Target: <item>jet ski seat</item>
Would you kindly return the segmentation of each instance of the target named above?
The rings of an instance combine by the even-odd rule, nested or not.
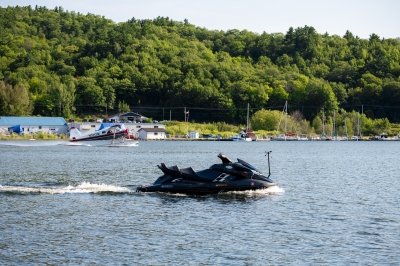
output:
[[[199,172],[195,172],[192,167],[188,167],[190,168],[185,168],[180,170],[181,173],[183,178],[192,180],[196,181],[205,182],[209,182],[215,179],[220,173],[218,173],[209,169],[200,171]]]
[[[164,163],[160,163],[162,164],[158,165],[159,169],[163,171],[166,175],[177,176],[181,176],[181,174],[180,170],[177,165],[169,167],[167,167]]]
[[[197,172],[194,171],[192,167],[184,168],[181,169],[177,166],[175,166],[167,167],[164,163],[160,163],[162,164],[158,165],[159,169],[162,170],[165,175],[174,178],[182,178],[188,180],[196,181],[201,182],[210,182],[216,178],[221,174],[221,172],[215,171],[212,169],[208,169]]]
[[[196,172],[194,171],[192,167],[187,167],[189,168],[184,168],[180,170],[181,173],[183,177],[187,178],[192,179],[192,177],[196,178],[197,180],[197,176],[198,177]]]

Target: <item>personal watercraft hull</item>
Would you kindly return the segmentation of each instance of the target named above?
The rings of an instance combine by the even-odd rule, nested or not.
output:
[[[198,195],[217,194],[227,192],[244,191],[265,189],[277,185],[274,183],[267,183],[251,182],[250,184],[242,185],[235,185],[215,183],[207,183],[185,184],[181,183],[172,185],[171,184],[159,185],[141,186],[137,188],[137,192],[158,192],[178,194]]]

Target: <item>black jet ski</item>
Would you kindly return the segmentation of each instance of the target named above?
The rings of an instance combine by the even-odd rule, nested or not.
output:
[[[268,176],[263,175],[255,167],[240,159],[237,159],[237,162],[233,162],[223,154],[218,155],[222,162],[221,164],[214,164],[208,169],[195,172],[191,167],[180,169],[176,166],[168,167],[163,163],[158,166],[164,174],[157,179],[152,185],[138,187],[136,191],[143,192],[159,192],[176,193],[200,195],[207,194],[215,194],[223,192],[253,190],[264,189],[276,185],[270,178],[270,169],[269,156],[271,152],[267,152],[268,158],[268,166],[269,172]]]

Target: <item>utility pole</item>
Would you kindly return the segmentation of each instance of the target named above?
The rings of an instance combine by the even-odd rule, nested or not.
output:
[[[189,111],[190,110],[186,111],[186,107],[184,107],[185,125],[186,123],[186,137],[188,137],[188,123],[189,115]]]
[[[322,126],[323,134],[322,132],[324,139],[326,137],[325,128],[325,119],[324,108],[322,111]]]
[[[361,110],[361,116],[359,120],[359,136],[361,140],[362,134],[361,126],[362,124],[362,120],[361,120],[363,113],[363,105],[362,103]]]

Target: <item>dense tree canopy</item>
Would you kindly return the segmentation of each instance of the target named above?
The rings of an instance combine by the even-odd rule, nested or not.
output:
[[[313,120],[323,110],[328,117],[340,109],[360,111],[362,104],[367,116],[375,118],[387,117],[393,121],[400,121],[400,41],[396,39],[382,39],[374,33],[368,40],[361,39],[348,32],[342,37],[318,34],[313,27],[290,28],[286,34],[258,34],[247,31],[232,30],[226,31],[212,31],[192,25],[187,21],[179,22],[160,17],[153,20],[140,20],[132,19],[124,23],[117,23],[100,16],[65,11],[60,7],[50,10],[45,7],[0,7],[0,114],[62,115],[68,117],[75,114],[104,112],[132,107],[186,107],[223,110],[219,116],[190,114],[197,120],[223,120],[231,122],[243,117],[242,108],[249,103],[256,111],[270,107],[281,109],[287,99],[290,104],[290,111],[299,111],[306,119]],[[160,112],[152,115],[160,119]]]

